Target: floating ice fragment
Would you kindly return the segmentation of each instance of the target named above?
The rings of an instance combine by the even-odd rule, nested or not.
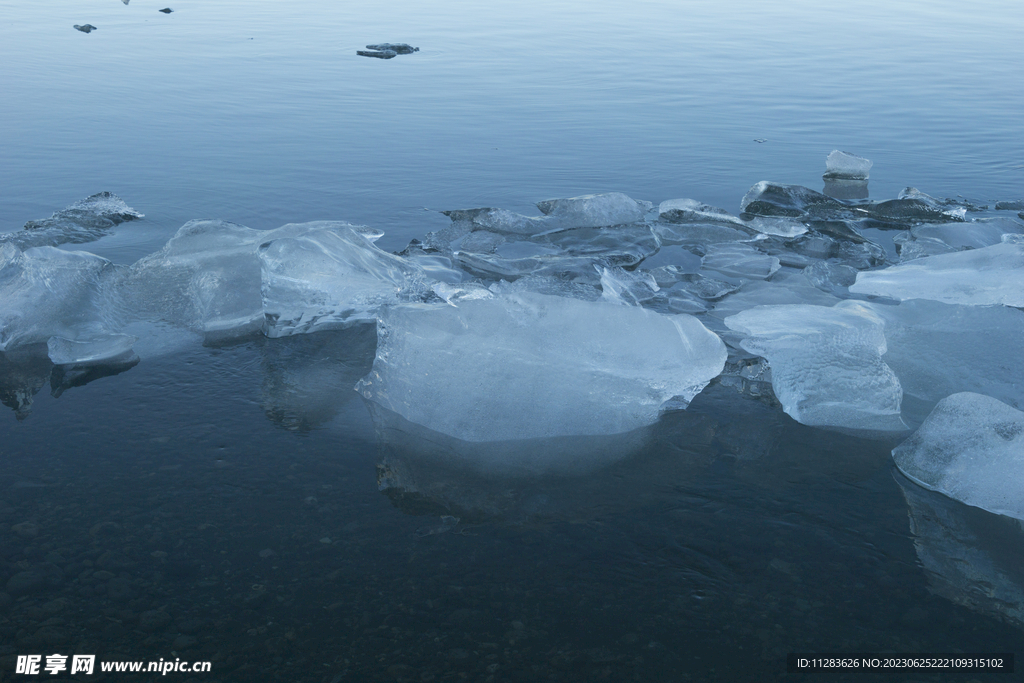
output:
[[[1024,488],[1021,483],[1024,472],[1024,414],[991,397],[974,393],[964,392],[949,396],[940,402],[917,431],[909,439],[893,450],[894,460],[901,471],[919,484],[967,504],[1000,514],[1024,520]]]
[[[162,13],[169,14],[173,12],[174,10],[170,8],[165,8],[158,10],[158,11]]]
[[[1020,307],[1024,305],[1024,244],[1011,241],[1016,235],[1006,235],[1002,243],[984,248],[931,256],[880,270],[859,273],[855,284],[850,287],[852,293],[889,297],[902,300],[911,299],[926,299],[954,304],[984,305],[1001,304]]]
[[[900,431],[907,428],[900,418],[902,390],[896,375],[881,359],[886,349],[883,320],[867,308],[851,302],[831,307],[803,305],[759,306],[726,318],[725,325],[747,336],[739,342],[742,348],[767,359],[772,369],[772,386],[785,412],[802,424],[877,431]]]
[[[398,53],[393,50],[383,50],[379,51],[367,50],[357,50],[356,54],[362,56],[384,59],[390,59],[396,57]]]
[[[1024,210],[1024,200],[1016,200],[1012,201],[1000,201],[995,204],[995,209],[998,210],[1017,211]]]
[[[74,25],[73,27],[78,30],[82,32],[89,33],[94,30],[98,28],[90,24],[84,25]]]
[[[380,250],[369,240],[351,227],[336,228],[311,231],[297,237],[282,237],[261,245],[257,251],[262,271],[262,308],[265,318],[264,333],[271,338],[337,327],[374,320],[379,306],[422,298],[430,289],[422,270],[406,259]]]
[[[0,243],[5,242],[13,244],[22,249],[40,246],[57,246],[67,243],[79,244],[94,241],[107,234],[111,228],[122,223],[143,218],[144,216],[130,207],[117,196],[109,192],[101,192],[76,202],[44,219],[27,221],[22,231],[0,234]]]
[[[392,51],[398,54],[410,54],[416,51],[420,51],[418,47],[413,47],[407,44],[401,43],[402,44],[381,43],[383,44],[376,44],[366,45],[367,50]]]
[[[548,200],[537,203],[538,209],[544,214],[559,222],[560,226],[570,228],[603,227],[633,223],[643,219],[649,207],[619,192],[587,195],[570,198]]]
[[[641,308],[522,292],[483,300],[463,300],[457,307],[412,305],[386,307],[378,318],[378,349],[372,372],[356,386],[363,396],[417,424],[467,442],[504,441],[556,436],[617,434],[656,422],[662,404],[675,396],[689,402],[723,368],[727,352],[720,339],[689,315],[665,316]]]
[[[828,156],[826,160],[826,171],[823,177],[828,178],[858,179],[865,180],[869,178],[869,171],[873,163],[868,159],[842,151],[834,150]]]

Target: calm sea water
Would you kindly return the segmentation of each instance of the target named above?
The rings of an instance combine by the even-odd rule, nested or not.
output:
[[[96,654],[106,660],[211,660],[214,670],[195,681],[563,681],[800,680],[784,671],[788,652],[1013,652],[1024,636],[1024,533],[1018,524],[919,490],[892,469],[889,444],[799,426],[777,409],[715,386],[653,428],[644,447],[603,468],[516,479],[433,458],[370,413],[350,387],[373,362],[373,329],[213,347],[194,344],[81,386],[41,366],[0,365],[5,404],[33,398],[28,416],[0,415],[0,681],[12,679],[17,654]],[[534,201],[616,189],[653,202],[688,196],[733,210],[751,184],[766,179],[820,188],[825,156],[837,147],[872,159],[871,197],[891,197],[904,187],[986,201],[1024,198],[1023,90],[1024,8],[1016,2],[788,3],[396,3],[391,4],[176,2],[167,16],[146,0],[27,3],[4,2],[0,65],[0,230],[14,230],[97,191],[112,190],[147,216],[84,248],[125,264],[157,249],[189,218],[222,218],[260,229],[314,219],[348,220],[385,229],[380,245],[393,250],[448,221],[430,210],[492,205],[535,214]],[[357,57],[354,50],[381,41],[412,43],[420,52],[385,61]],[[1012,680],[1015,676],[974,672],[894,675],[891,680]],[[854,673],[807,680],[863,680]]]

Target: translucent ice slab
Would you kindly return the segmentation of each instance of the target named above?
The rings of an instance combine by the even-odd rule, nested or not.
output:
[[[834,150],[827,156],[825,178],[859,179],[866,180],[869,176],[869,171],[873,163],[868,159],[842,151]]]
[[[27,344],[45,342],[55,335],[70,340],[88,340],[107,334],[115,313],[108,285],[118,268],[110,261],[86,252],[68,252],[52,247],[29,248],[23,252],[12,244],[0,244],[0,352]]]
[[[952,395],[942,400],[916,432],[892,452],[896,464],[907,476],[926,487],[972,506],[1024,520],[1024,488],[1020,485],[1024,472],[1024,414],[993,398],[979,394],[965,392]]]
[[[529,293],[520,293],[459,302],[458,306],[407,305],[384,308],[378,323],[378,349],[372,372],[356,386],[363,396],[417,424],[465,441],[502,441],[546,437],[624,433],[655,422],[663,403],[676,396],[688,402],[722,371],[726,357],[724,344],[690,315],[666,316],[637,307]]]
[[[771,366],[773,388],[786,413],[802,424],[877,431],[899,431],[906,428],[900,417],[902,391],[896,375],[881,359],[886,347],[883,320],[870,310],[852,301],[832,307],[805,305],[759,306],[726,318],[724,323],[730,328],[747,336],[739,342],[743,349],[766,358]]]
[[[902,300],[911,299],[925,299],[954,304],[982,305],[1001,304],[1020,307],[1024,305],[1024,242],[1019,241],[1017,235],[1008,235],[1005,242],[984,248],[930,256],[885,269],[859,273],[855,284],[849,290],[854,293],[889,297]]]

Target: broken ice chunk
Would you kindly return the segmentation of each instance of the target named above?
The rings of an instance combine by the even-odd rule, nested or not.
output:
[[[867,180],[869,176],[869,171],[873,163],[868,159],[842,151],[834,150],[828,156],[826,160],[826,171],[823,177],[828,178],[854,179]]]
[[[387,51],[393,51],[399,54],[410,54],[416,51],[420,51],[418,47],[413,47],[407,44],[401,43],[402,44],[381,43],[383,44],[376,44],[366,45],[366,48],[370,50]]]
[[[846,211],[846,205],[834,199],[805,187],[794,185],[788,185],[766,181],[760,181],[750,188],[741,202],[741,212],[764,216],[800,217],[809,214],[826,214],[831,211]]]
[[[55,364],[60,365],[74,364],[79,365],[92,365],[118,359],[124,359],[132,355],[132,346],[139,339],[135,336],[120,334],[96,335],[89,340],[72,340],[56,336],[50,338],[47,343],[49,359]]]
[[[655,293],[659,291],[659,287],[651,274],[643,271],[632,273],[619,268],[612,269],[599,267],[597,271],[601,274],[602,298],[606,302],[627,305],[638,305],[642,302],[653,297]]]
[[[966,208],[958,205],[940,201],[912,187],[908,187],[901,191],[897,199],[858,205],[857,209],[883,220],[905,222],[934,221],[965,221]]]
[[[38,247],[22,251],[10,244],[0,244],[0,352],[23,345],[47,341],[52,335],[72,339],[88,339],[105,333],[110,324],[115,306],[111,302],[107,285],[118,269],[110,261],[86,252],[68,252],[52,247]]]
[[[672,223],[713,222],[729,223],[742,225],[743,223],[740,219],[730,214],[725,210],[705,204],[693,199],[674,199],[663,201],[659,206],[658,220]]]
[[[448,216],[453,222],[466,221],[494,232],[527,235],[534,235],[557,227],[548,217],[530,217],[500,208],[478,208],[441,211],[442,214]]]
[[[349,227],[312,231],[297,237],[275,239],[260,246],[257,251],[262,271],[262,309],[265,316],[264,333],[271,338],[323,329],[336,328],[373,320],[380,305],[422,298],[430,289],[422,269],[404,258],[382,251],[356,230]]]
[[[104,236],[114,227],[122,223],[143,218],[144,216],[130,207],[117,196],[109,192],[101,192],[76,202],[44,219],[27,221],[22,231],[0,234],[0,243],[7,242],[15,245],[22,249],[40,246],[57,246],[67,243],[78,244],[94,241]]]
[[[900,431],[907,428],[900,418],[902,390],[896,375],[881,359],[886,349],[883,320],[869,309],[856,304],[827,307],[795,304],[780,306],[759,306],[726,318],[725,325],[747,336],[739,342],[741,347],[768,360],[772,371],[772,386],[785,412],[802,424],[874,431]]]
[[[260,260],[256,254],[258,246],[277,239],[296,237],[314,231],[357,231],[369,243],[377,233],[345,223],[325,221],[286,225],[274,230],[263,231],[220,220],[197,220],[184,224],[162,249],[140,260],[130,268],[121,284],[121,289],[134,315],[139,319],[163,320],[208,334],[220,336],[238,336],[258,331],[264,322],[263,303],[260,292],[262,280]]]
[[[357,50],[356,54],[360,56],[372,57],[382,59],[390,59],[396,57],[398,53],[393,50],[382,50],[378,51],[374,50]]]
[[[603,227],[633,223],[643,219],[649,207],[619,192],[587,195],[570,198],[548,200],[537,203],[538,209],[544,214],[558,221],[562,227]]]
[[[852,293],[889,297],[899,299],[926,299],[954,304],[984,305],[1001,304],[1020,307],[1024,305],[1024,243],[1012,241],[1018,235],[1006,235],[1002,243],[984,248],[930,256],[881,270],[858,273],[857,282],[850,287]]]
[[[703,269],[716,272],[726,276],[742,279],[754,279],[763,280],[774,274],[780,267],[780,262],[778,258],[764,254],[750,245],[739,243],[732,244],[714,244],[709,247],[703,261]]]
[[[378,318],[378,349],[372,372],[356,386],[363,396],[415,423],[468,442],[503,441],[559,436],[617,434],[656,422],[662,403],[677,396],[688,402],[722,369],[726,356],[724,343],[690,315],[665,316],[637,307],[528,293],[459,302],[458,307],[414,305],[386,307]]]
[[[903,410],[905,416],[917,422],[922,421],[938,401],[951,394],[968,391],[985,394],[1018,408],[1024,408],[1024,367],[1018,361],[1024,351],[1024,312],[1014,308],[1001,306],[962,306],[917,299],[903,302],[898,305],[864,304],[885,320],[886,353],[885,361],[897,375],[904,392]]]
[[[1017,200],[1013,201],[1000,201],[995,204],[995,209],[998,210],[1017,211],[1024,210],[1024,200]]]
[[[1020,484],[1024,471],[1024,414],[991,397],[974,393],[964,392],[949,396],[940,402],[917,431],[909,439],[893,450],[894,460],[902,472],[919,484],[967,504],[1000,514],[1024,520],[1024,489]]]

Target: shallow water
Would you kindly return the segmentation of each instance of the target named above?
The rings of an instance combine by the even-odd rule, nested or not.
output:
[[[436,453],[437,437],[370,410],[351,388],[373,363],[375,333],[366,327],[274,340],[255,338],[211,348],[187,333],[139,352],[141,364],[77,387],[45,361],[28,365],[0,360],[4,405],[32,405],[0,416],[0,592],[0,681],[12,676],[17,653],[93,653],[106,660],[210,659],[214,670],[194,680],[354,681],[359,680],[782,680],[787,652],[1013,652],[1022,639],[1024,540],[1019,524],[923,491],[893,470],[889,444],[801,426],[773,406],[717,384],[628,442],[577,442],[574,466],[543,475],[515,475]],[[315,218],[349,220],[386,230],[378,245],[394,250],[449,221],[430,210],[489,205],[536,214],[533,201],[611,189],[652,201],[689,196],[736,211],[739,196],[762,178],[820,188],[825,156],[835,147],[872,158],[871,197],[891,197],[908,184],[939,197],[964,196],[984,202],[1024,197],[1024,137],[1020,132],[1023,9],[1013,2],[821,6],[741,3],[725,11],[698,3],[392,4],[385,8],[183,2],[168,16],[141,2],[87,4],[62,0],[41,5],[0,4],[9,31],[0,48],[5,95],[0,118],[0,230],[14,230],[97,191],[112,190],[148,216],[81,248],[127,264],[157,249],[189,218],[218,217],[262,229]],[[422,51],[384,62],[355,56],[355,49],[382,40],[411,42]],[[1010,680],[1011,675],[897,674],[891,680]],[[865,675],[809,675],[808,680],[861,680]],[[87,21],[100,29],[86,36],[71,27]],[[531,442],[532,449],[563,449],[566,443]],[[23,572],[43,578],[25,591]]]

